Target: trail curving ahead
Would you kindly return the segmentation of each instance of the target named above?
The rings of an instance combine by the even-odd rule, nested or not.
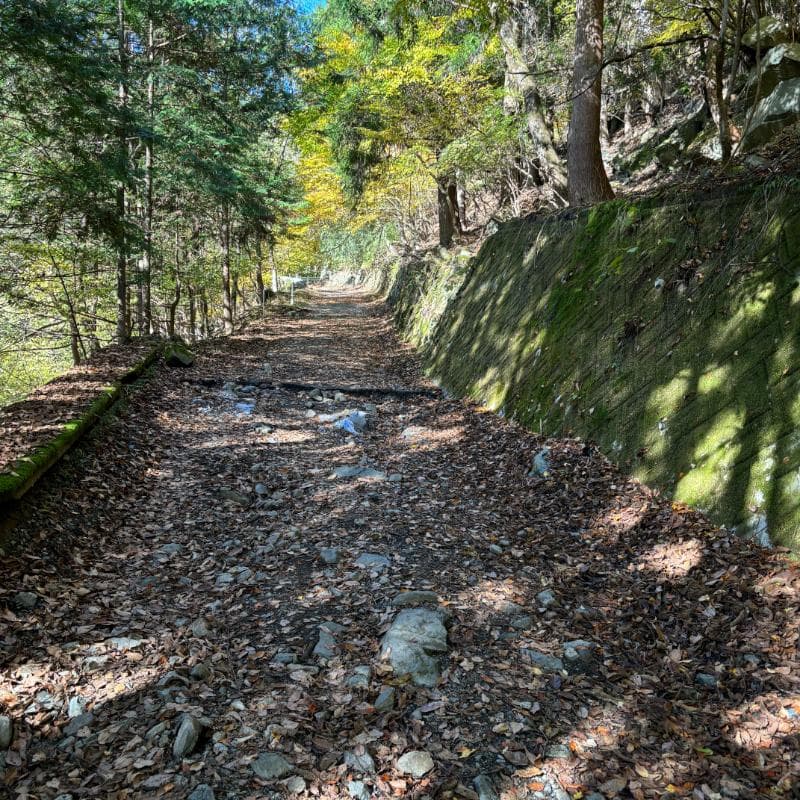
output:
[[[258,798],[294,795],[326,797],[478,797],[490,800],[492,788],[510,798],[565,798],[599,792],[605,797],[788,798],[800,792],[800,691],[798,687],[798,571],[782,558],[716,530],[701,517],[620,476],[595,450],[576,440],[547,441],[476,407],[445,397],[386,392],[337,397],[267,385],[281,383],[429,391],[413,352],[397,341],[382,304],[358,293],[315,290],[308,314],[273,316],[238,335],[203,344],[196,366],[182,373],[161,368],[127,406],[30,494],[17,531],[17,550],[0,563],[0,796],[38,798],[210,798]],[[438,686],[417,688],[378,659],[381,638],[396,615],[394,596],[409,589],[436,593],[448,627]],[[368,426],[354,437],[333,426],[334,414],[365,410]],[[529,475],[533,458],[547,444],[550,474]],[[10,747],[3,751],[3,715],[14,725]],[[356,477],[335,477],[335,469],[349,466],[367,469]]]

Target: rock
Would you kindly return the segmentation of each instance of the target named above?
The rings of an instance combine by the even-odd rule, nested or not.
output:
[[[11,718],[6,715],[0,715],[0,751],[4,751],[8,749],[13,739],[13,724]]]
[[[171,542],[173,543],[168,543],[159,548],[157,552],[163,554],[168,555],[172,555],[177,554],[183,551],[184,547],[181,543],[175,542]]]
[[[202,723],[197,719],[189,715],[185,715],[182,720],[177,733],[173,746],[173,756],[177,759],[181,759],[189,755],[195,748],[203,729]]]
[[[710,688],[717,688],[718,684],[717,678],[714,675],[705,673],[697,673],[695,676],[695,682],[705,687]]]
[[[427,605],[439,606],[439,597],[434,591],[412,590],[401,592],[395,596],[392,601],[392,605],[398,608],[413,607]]]
[[[524,630],[530,628],[532,624],[533,620],[531,616],[527,615],[523,615],[515,618],[510,621],[510,626],[518,630]]]
[[[572,758],[572,752],[568,746],[559,744],[555,745],[552,745],[547,748],[545,754],[546,758],[561,760]]]
[[[251,501],[249,497],[239,492],[229,489],[223,488],[218,491],[220,497],[224,500],[243,506],[248,506]]]
[[[573,640],[564,643],[564,647],[563,658],[566,669],[570,674],[577,674],[586,672],[590,670],[594,664],[595,654],[597,647],[595,643],[584,640]]]
[[[140,647],[144,642],[143,640],[129,637],[113,637],[108,640],[109,644],[119,651],[125,652]]]
[[[334,565],[339,562],[340,554],[338,548],[331,547],[329,548],[322,548],[320,551],[320,557],[325,564]]]
[[[235,577],[232,573],[226,572],[222,572],[217,575],[216,580],[216,585],[227,585],[232,583],[235,581]]]
[[[761,18],[747,31],[743,35],[741,40],[743,45],[754,50],[758,47],[762,54],[772,47],[790,41],[790,36],[786,24],[778,18],[765,16]]]
[[[339,391],[336,391],[334,394],[333,399],[335,403],[339,403],[347,401],[346,395]]]
[[[291,664],[297,662],[297,657],[295,653],[286,651],[282,651],[275,654],[272,660],[277,663],[282,664]]]
[[[521,652],[524,657],[531,662],[534,666],[547,673],[555,673],[563,671],[565,667],[561,659],[534,649],[523,649]]]
[[[328,630],[320,629],[318,641],[313,650],[313,654],[320,658],[326,659],[330,659],[334,657],[338,648],[335,637]]]
[[[12,596],[12,605],[19,610],[28,611],[34,610],[39,601],[38,595],[32,592],[26,591],[21,591]]]
[[[544,447],[534,455],[531,468],[527,475],[530,477],[540,477],[545,478],[549,477],[551,473],[551,469],[548,457],[551,449]]]
[[[430,754],[426,751],[409,751],[399,758],[396,765],[397,769],[402,773],[411,775],[419,779],[433,769],[434,763]]]
[[[208,625],[204,619],[199,618],[189,627],[193,635],[198,638],[205,638],[211,635],[211,631]]]
[[[388,568],[391,563],[390,559],[382,555],[374,553],[363,553],[354,562],[357,567],[368,569],[381,569]]]
[[[346,685],[351,688],[356,688],[361,689],[368,688],[372,677],[372,671],[370,667],[366,665],[361,665],[354,668],[353,673],[346,681]]]
[[[215,800],[215,795],[213,790],[208,784],[198,784],[188,797],[188,800]]]
[[[356,479],[361,478],[379,481],[386,480],[387,475],[383,472],[369,467],[348,465],[344,465],[334,468],[332,478],[345,478]]]
[[[699,108],[691,113],[684,119],[672,128],[670,133],[655,147],[655,158],[662,167],[669,167],[675,163],[705,128],[708,118],[708,109],[704,103]]]
[[[71,719],[78,717],[84,713],[86,701],[82,696],[75,696],[70,699],[68,703],[67,716]]]
[[[195,356],[186,346],[179,342],[171,342],[166,348],[164,354],[164,359],[167,366],[175,368],[184,368],[191,367],[195,361]]]
[[[550,589],[539,592],[536,596],[538,606],[542,608],[547,608],[556,603],[556,597]]]
[[[369,774],[375,774],[376,767],[373,759],[369,752],[365,750],[362,754],[357,754],[351,751],[345,752],[343,759],[346,766],[358,772]]]
[[[305,779],[300,776],[293,776],[287,780],[286,785],[287,790],[292,794],[299,794],[307,789]]]
[[[276,753],[262,753],[250,765],[253,772],[260,778],[264,780],[280,779],[290,774],[294,771],[294,767],[282,756]]]
[[[254,489],[255,493],[260,496],[265,495],[269,493],[268,487],[264,484],[259,482],[255,484]]]
[[[749,107],[755,101],[757,89],[759,93],[759,99],[767,97],[781,82],[800,77],[800,44],[781,44],[772,48],[762,58],[760,67],[754,67],[749,75],[747,83],[741,94],[742,101]]]
[[[504,549],[497,544],[493,543],[489,545],[489,551],[496,555],[501,555]]]
[[[347,785],[347,792],[353,800],[370,800],[371,795],[365,784],[361,781],[349,781]]]
[[[383,638],[381,650],[381,658],[388,659],[397,676],[410,675],[414,683],[419,686],[433,687],[437,684],[441,673],[440,659],[447,651],[447,632],[440,612],[425,608],[409,608],[400,612]]]
[[[376,711],[380,713],[385,713],[391,711],[395,707],[396,691],[394,687],[383,687],[380,692],[373,705]]]
[[[500,800],[499,795],[498,795],[490,778],[484,774],[479,774],[473,781],[473,785],[478,795],[478,800]]]
[[[800,121],[800,77],[790,80],[784,81],[777,85],[775,89],[757,105],[750,125],[742,141],[742,151],[749,151],[765,143],[781,130],[791,124]]]

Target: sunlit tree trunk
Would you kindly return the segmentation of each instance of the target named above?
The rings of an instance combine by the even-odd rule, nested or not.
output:
[[[576,34],[573,83],[573,101],[569,132],[568,155],[569,203],[574,206],[590,205],[614,197],[603,163],[600,144],[600,116],[603,48],[603,26],[604,0],[577,0]]]
[[[230,210],[227,205],[223,207],[220,231],[220,244],[222,252],[222,271],[223,329],[226,334],[232,333],[234,328],[234,321],[233,300],[231,292],[230,233]]]

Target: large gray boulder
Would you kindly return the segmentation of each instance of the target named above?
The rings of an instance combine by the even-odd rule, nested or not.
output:
[[[746,152],[760,146],[768,141],[784,128],[790,125],[800,121],[800,77],[780,83],[769,96],[760,101],[754,113],[749,127],[742,142],[742,150]]]
[[[784,21],[774,17],[765,16],[759,19],[742,37],[742,44],[753,50],[759,47],[762,53],[768,49],[791,40],[788,29]]]
[[[432,687],[437,684],[441,674],[441,658],[447,651],[447,632],[445,627],[443,614],[438,610],[427,608],[407,608],[399,613],[384,637],[381,649],[381,658],[389,661],[395,673],[399,676],[409,675],[416,686]]]
[[[771,49],[762,57],[760,65],[752,69],[749,75],[747,83],[741,94],[742,103],[749,107],[755,101],[757,92],[760,99],[768,97],[780,83],[800,77],[800,44],[781,44]]]

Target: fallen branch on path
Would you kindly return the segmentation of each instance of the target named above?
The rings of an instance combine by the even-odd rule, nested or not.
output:
[[[434,389],[349,386],[338,386],[281,381],[265,381],[249,380],[243,377],[226,380],[219,378],[202,378],[194,379],[188,382],[210,387],[223,385],[227,383],[235,383],[241,385],[253,386],[260,389],[296,391],[305,392],[318,391],[324,393],[333,394],[338,392],[356,396],[371,396],[375,395],[384,396],[440,398],[441,394],[440,390]]]

